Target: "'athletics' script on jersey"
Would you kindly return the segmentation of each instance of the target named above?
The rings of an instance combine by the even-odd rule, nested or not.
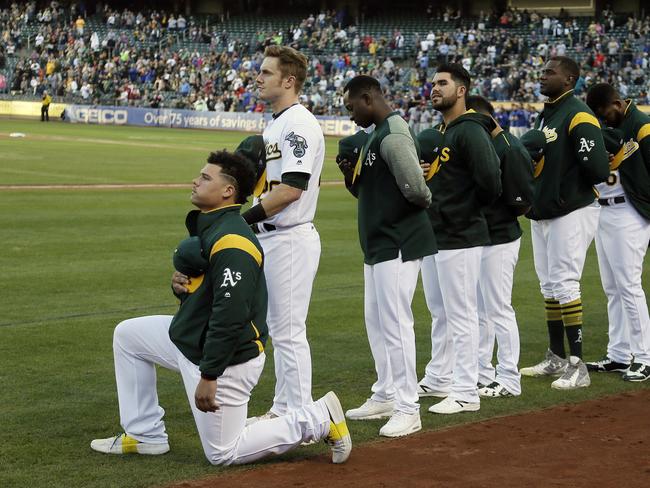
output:
[[[549,143],[556,141],[558,137],[557,133],[555,128],[550,128],[546,126],[541,130],[544,132],[546,138],[546,142]]]

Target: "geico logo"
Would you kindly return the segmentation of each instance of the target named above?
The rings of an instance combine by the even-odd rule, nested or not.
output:
[[[128,112],[124,110],[104,109],[86,108],[77,108],[74,113],[76,118],[87,123],[110,124],[126,124],[128,120]]]
[[[319,123],[325,135],[337,135],[342,136],[355,134],[357,130],[357,127],[355,123],[349,120],[333,119],[318,119]]]

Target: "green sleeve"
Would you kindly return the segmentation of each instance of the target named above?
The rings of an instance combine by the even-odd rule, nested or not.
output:
[[[518,208],[531,206],[533,198],[533,166],[529,154],[523,146],[514,136],[510,136],[507,140],[509,145],[503,154],[501,167],[502,171],[502,185],[503,189],[502,198],[507,205]]]
[[[590,184],[597,184],[608,179],[610,173],[609,166],[609,158],[605,146],[602,134],[600,127],[588,122],[577,124],[570,132],[570,140],[573,147],[573,151],[574,155],[582,169],[582,173]]]
[[[200,372],[219,377],[229,364],[245,331],[249,324],[250,313],[255,296],[255,292],[260,275],[260,266],[254,257],[244,250],[237,248],[227,248],[217,252],[210,258],[210,274],[212,278],[213,297],[212,310],[203,348],[203,356],[200,362]]]
[[[492,143],[490,136],[484,128],[477,124],[472,123],[463,131],[461,140],[463,151],[463,157],[467,163],[477,188],[477,196],[480,202],[487,205],[495,201],[500,195],[502,191],[500,162]]]

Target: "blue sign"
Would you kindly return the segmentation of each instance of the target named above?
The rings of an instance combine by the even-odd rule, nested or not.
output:
[[[70,122],[75,123],[106,124],[111,125],[129,125],[155,127],[225,130],[261,133],[271,118],[271,114],[235,112],[218,112],[166,109],[103,106],[68,105],[65,110],[65,119]],[[359,128],[347,118],[331,116],[316,116],[325,135],[338,136],[345,136],[355,134]]]

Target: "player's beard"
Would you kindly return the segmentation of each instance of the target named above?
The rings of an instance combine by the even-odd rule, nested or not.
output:
[[[456,103],[458,99],[455,95],[446,97],[442,97],[438,103],[431,102],[434,109],[440,112],[444,112],[452,108]]]

